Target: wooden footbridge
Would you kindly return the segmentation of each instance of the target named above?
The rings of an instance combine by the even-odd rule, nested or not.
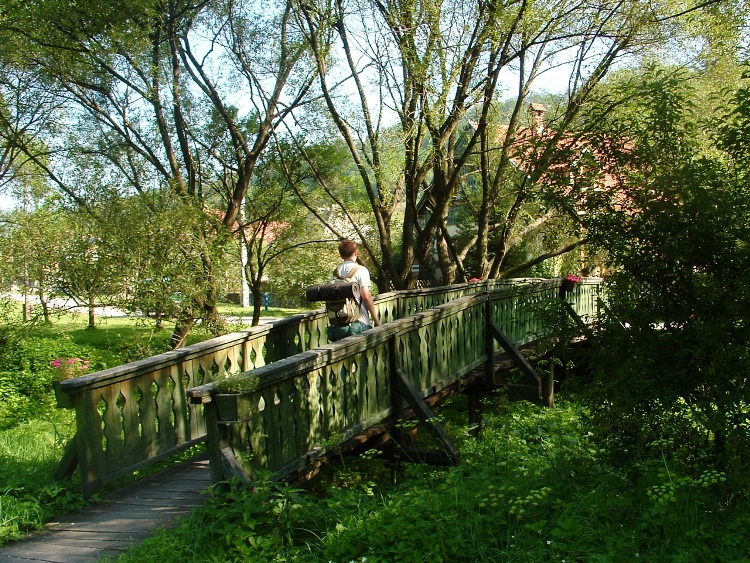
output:
[[[517,349],[545,333],[534,306],[546,300],[560,300],[579,323],[595,315],[601,300],[599,279],[585,279],[568,292],[561,287],[565,280],[513,280],[483,282],[382,294],[375,299],[382,326],[329,345],[326,338],[327,319],[322,310],[296,315],[278,322],[235,333],[133,363],[63,381],[58,388],[58,407],[75,409],[78,429],[57,469],[58,478],[78,472],[83,494],[90,495],[105,485],[199,443],[207,442],[212,482],[218,482],[235,475],[247,479],[260,469],[276,478],[304,475],[335,449],[385,433],[404,415],[416,416],[428,425],[439,446],[433,451],[412,452],[402,443],[398,455],[454,464],[459,455],[439,425],[431,423],[430,403],[447,393],[493,383],[494,363],[497,353],[509,354],[542,394],[544,385]]]
[[[277,478],[308,477],[331,452],[377,441],[399,459],[444,464],[457,463],[460,455],[448,436],[432,418],[430,406],[441,397],[454,392],[469,392],[470,420],[479,421],[479,395],[495,384],[496,363],[502,354],[525,373],[536,398],[545,394],[544,383],[517,349],[549,332],[535,312],[543,303],[555,303],[581,325],[594,316],[602,300],[600,280],[587,279],[568,289],[565,280],[521,280],[476,282],[440,288],[393,292],[376,297],[376,306],[383,326],[329,345],[326,339],[327,318],[321,309],[111,369],[63,381],[56,390],[59,407],[75,409],[77,430],[55,472],[59,478],[78,472],[82,491],[87,497],[106,485],[205,441],[208,453],[106,495],[104,502],[49,526],[49,531],[0,549],[0,562],[44,561],[57,562],[89,561],[117,554],[201,503],[208,485],[233,477],[249,479],[260,470]],[[416,417],[429,429],[436,448],[418,450],[394,428],[396,422],[403,417]]]

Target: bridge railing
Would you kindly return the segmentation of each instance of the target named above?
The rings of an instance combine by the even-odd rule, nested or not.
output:
[[[259,470],[268,471],[276,478],[290,475],[362,431],[393,417],[401,405],[394,404],[393,375],[398,369],[424,398],[447,388],[495,355],[496,345],[485,337],[492,322],[519,346],[545,331],[531,305],[558,296],[560,281],[516,282],[496,286],[491,290],[462,296],[383,325],[370,331],[251,370],[242,376],[258,378],[257,388],[249,392],[225,393],[212,383],[188,390],[192,403],[203,405],[209,425],[208,435],[213,480],[218,482],[234,474],[251,475]],[[592,315],[599,284],[584,282],[567,299],[582,317]]]
[[[202,407],[187,401],[187,390],[214,382],[233,374],[249,372],[303,352],[327,347],[327,320],[323,309],[293,316],[274,323],[227,335],[139,361],[63,381],[58,388],[58,407],[75,409],[77,431],[56,471],[58,476],[72,473],[78,466],[83,494],[90,494],[105,484],[144,468],[206,439],[207,428]],[[477,282],[452,286],[393,292],[377,296],[376,305],[381,322],[389,324],[466,296],[504,287],[510,288],[527,282],[519,280]],[[545,282],[552,287],[559,287],[560,279]]]

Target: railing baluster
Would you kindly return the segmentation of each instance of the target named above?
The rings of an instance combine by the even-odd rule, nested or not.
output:
[[[271,326],[262,326],[218,338],[127,365],[65,381],[60,386],[76,410],[79,458],[82,488],[86,494],[136,468],[141,468],[206,437],[207,421],[202,404],[188,404],[184,399],[186,389],[195,389],[229,373],[263,370],[289,355],[328,348],[326,336],[327,319],[322,309],[285,319]],[[560,280],[487,281],[448,287],[394,292],[376,297],[380,320],[390,326],[406,316],[412,318],[397,330],[403,373],[411,374],[424,392],[484,355],[484,313],[473,306],[454,315],[446,312],[451,302],[491,291],[503,291],[506,298],[494,300],[489,309],[496,323],[515,340],[522,341],[539,330],[535,320],[529,317],[518,294],[521,287],[532,290],[534,301],[556,293]],[[291,451],[316,448],[332,434],[356,425],[353,420],[377,417],[390,409],[389,369],[391,349],[367,335],[374,345],[357,350],[354,355],[336,357],[334,370],[344,368],[345,380],[339,375],[329,381],[330,367],[318,367],[305,373],[305,382],[298,378],[275,389],[282,396],[280,405],[274,405],[274,395],[263,395],[267,407],[260,412],[257,404],[248,406],[254,413],[241,432],[257,463],[289,458]],[[591,318],[597,313],[599,293],[599,283],[582,283],[571,297],[580,315]],[[261,435],[265,431],[275,432],[277,443],[280,435],[283,443],[271,453],[261,451],[275,440]],[[285,417],[293,411],[296,426],[284,429],[277,416]],[[346,403],[335,407],[331,402],[334,395]],[[97,409],[107,402],[103,420]],[[287,395],[293,388],[296,394],[290,399]]]

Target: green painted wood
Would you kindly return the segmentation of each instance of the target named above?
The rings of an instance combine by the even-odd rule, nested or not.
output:
[[[138,378],[135,385],[137,390],[135,399],[138,406],[141,431],[141,447],[144,452],[144,459],[148,459],[155,456],[159,453],[158,442],[155,435],[157,426],[156,417],[156,405],[153,397],[151,393],[151,384],[154,383],[147,378]]]
[[[532,384],[541,385],[541,378],[525,357],[520,352],[515,344],[494,323],[491,323],[493,337],[497,340],[519,369],[525,373]]]
[[[122,425],[122,415],[117,404],[121,383],[116,383],[118,384],[101,389],[104,406],[104,411],[102,417],[104,428],[104,436],[106,440],[106,446],[103,451],[104,455],[103,460],[108,471],[115,471],[118,469],[117,464],[117,460],[122,458],[124,454],[123,434]]]
[[[428,406],[424,401],[422,395],[409,379],[405,375],[401,370],[396,370],[394,379],[399,393],[402,395],[407,403],[415,412],[420,421],[429,429],[431,435],[438,443],[442,451],[447,457],[447,464],[458,465],[460,459],[460,455],[459,451],[453,443],[450,437],[440,424],[434,420],[434,415]]]
[[[278,390],[284,412],[280,414],[277,405],[260,408],[260,397],[249,407],[251,414],[238,435],[243,434],[245,455],[264,465],[270,456],[282,464],[305,448],[316,450],[320,443],[391,410],[390,387],[386,374],[391,352],[377,334],[396,338],[404,372],[413,377],[422,394],[449,381],[486,356],[484,312],[477,310],[478,304],[465,300],[472,297],[479,300],[490,291],[499,296],[489,307],[494,321],[516,343],[523,343],[542,330],[526,312],[529,305],[557,292],[561,280],[501,280],[425,289],[393,292],[375,297],[379,316],[390,328],[384,332],[378,328],[346,346],[326,344],[327,322],[323,310],[297,315],[270,326],[257,327],[133,363],[62,382],[60,388],[76,411],[82,489],[90,492],[131,467],[141,468],[192,441],[204,439],[208,429],[202,404],[210,401],[212,382],[228,373],[258,370],[281,362],[288,374],[272,376],[281,382],[287,375],[295,381]],[[583,281],[567,298],[583,320],[596,314],[602,296],[598,282]],[[331,377],[332,364],[352,375],[345,381]],[[329,363],[327,369],[316,364],[321,353]],[[285,420],[289,411],[294,411],[293,421],[287,429]],[[332,400],[341,400],[347,407],[337,410]],[[271,438],[263,435],[270,429],[275,433]],[[295,390],[299,399],[287,396]],[[191,401],[183,400],[188,389]],[[314,357],[303,355],[318,350]]]
[[[123,381],[123,405],[121,411],[123,426],[123,446],[126,457],[126,461],[124,465],[128,465],[135,460],[139,460],[143,458],[145,453],[141,439],[140,420],[137,398],[137,390],[138,382],[134,380]]]
[[[76,414],[76,434],[78,445],[78,460],[82,495],[88,496],[102,485],[100,476],[106,473],[106,467],[104,462],[103,445],[102,419],[97,410],[97,403],[100,396],[92,393],[77,397]]]

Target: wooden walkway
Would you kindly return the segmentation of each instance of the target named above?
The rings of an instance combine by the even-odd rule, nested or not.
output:
[[[126,487],[105,495],[102,502],[85,509],[66,515],[57,522],[50,523],[46,530],[0,548],[0,563],[11,562],[48,562],[71,563],[86,561],[95,561],[105,556],[116,558],[118,554],[142,541],[157,529],[169,526],[176,517],[189,515],[192,510],[202,504],[206,498],[206,490],[211,482],[207,455],[202,455],[169,468]]]

